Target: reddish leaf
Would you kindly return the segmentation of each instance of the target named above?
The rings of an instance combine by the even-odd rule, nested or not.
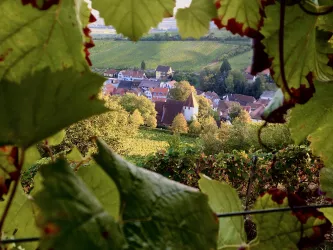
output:
[[[43,5],[38,4],[38,0],[22,0],[22,4],[25,5],[30,4],[34,7],[41,10],[46,10],[50,8],[51,6],[59,4],[60,0],[44,0],[42,4]]]

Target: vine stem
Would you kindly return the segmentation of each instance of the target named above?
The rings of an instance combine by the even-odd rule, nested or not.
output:
[[[8,239],[2,240],[1,239],[0,244],[7,244],[18,243],[31,242],[38,241],[41,239],[38,237],[30,237],[32,238],[28,238],[12,239]]]
[[[238,212],[225,213],[221,213],[217,214],[217,217],[220,218],[229,217],[240,216],[256,214],[261,214],[279,212],[285,212],[290,211],[305,210],[309,209],[326,208],[333,207],[333,204],[326,204],[322,205],[315,205],[299,206],[291,207],[279,208],[275,208],[259,210],[244,211]]]
[[[288,86],[285,73],[284,60],[284,29],[285,13],[286,5],[285,0],[281,0],[280,3],[280,18],[279,37],[279,54],[280,68],[280,72],[284,89],[285,89],[290,97],[291,99],[293,96]]]
[[[24,161],[25,150],[23,149],[21,153],[21,158],[19,152],[18,153],[16,157],[20,159],[19,160],[17,159],[14,161],[18,164],[15,165],[16,169],[16,172],[18,172],[18,175],[16,180],[14,180],[14,186],[12,191],[10,195],[4,211],[1,217],[0,224],[0,234],[2,231],[4,223],[9,211],[11,205],[15,196],[17,188],[18,187],[21,174],[21,171]]]

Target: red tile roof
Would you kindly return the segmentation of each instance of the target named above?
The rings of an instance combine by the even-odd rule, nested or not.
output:
[[[153,94],[154,93],[162,93],[166,95],[168,94],[169,90],[168,88],[162,88],[156,87],[158,88],[150,88],[150,92]]]
[[[198,103],[193,94],[193,91],[185,102],[184,105],[186,107],[199,107]]]
[[[270,75],[270,70],[268,69],[270,68],[266,69],[259,73],[262,74]],[[249,65],[245,71],[246,73],[251,74],[252,68],[251,64],[250,67]]]
[[[145,76],[145,73],[143,71],[129,70],[125,70],[121,71],[121,72],[124,77],[142,78],[146,77]]]
[[[118,71],[114,69],[110,69],[106,71],[105,70],[104,74],[117,74],[118,72]]]
[[[257,120],[262,120],[261,116],[264,111],[265,107],[264,109],[264,106],[261,106],[254,111],[250,113],[251,118]]]
[[[255,102],[255,103],[260,104],[264,104],[262,105],[267,106],[269,104],[270,100],[264,99],[260,99]]]
[[[239,94],[229,94],[228,96],[228,100],[230,101],[234,101],[238,102],[243,106],[247,105],[249,103],[253,103],[257,100],[252,96],[250,96]]]
[[[112,84],[109,84],[105,85],[103,90],[104,94],[108,95],[112,94],[115,88]]]
[[[167,100],[167,98],[164,98],[152,97],[152,102],[160,102],[165,103]]]

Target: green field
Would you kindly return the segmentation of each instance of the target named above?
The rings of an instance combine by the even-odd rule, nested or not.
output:
[[[228,44],[224,44],[220,42],[208,41],[142,41],[135,43],[127,41],[99,40],[95,41],[96,46],[91,49],[91,55],[90,57],[93,63],[93,67],[100,68],[125,68],[140,67],[141,61],[145,60],[147,69],[155,69],[157,65],[170,65],[174,70],[185,71],[198,71],[213,63],[219,64],[221,59],[224,54],[231,50],[235,50],[238,45]],[[229,59],[234,70],[235,69],[243,69],[247,67],[251,61],[247,53],[236,56],[238,60]],[[242,55],[245,57],[242,59]]]
[[[163,132],[165,131],[152,130],[148,130],[140,129],[137,135],[133,138],[129,138],[126,144],[126,149],[125,149],[128,153],[122,155],[127,159],[137,164],[139,164],[149,155],[157,152],[161,150],[165,150],[169,147],[168,141],[170,141],[173,135]],[[181,136],[181,141],[190,144],[195,144],[196,138],[185,136]]]

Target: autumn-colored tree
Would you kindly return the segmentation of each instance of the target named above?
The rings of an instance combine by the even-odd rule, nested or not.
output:
[[[145,123],[148,127],[155,128],[157,127],[157,120],[155,116],[151,115],[150,115],[145,119]]]
[[[144,124],[144,120],[141,114],[138,110],[137,108],[133,113],[133,114],[130,115],[130,123],[131,123],[139,127],[139,126]]]
[[[192,121],[189,127],[189,133],[193,134],[197,134],[198,136],[201,132],[201,123],[196,120]]]
[[[172,124],[171,128],[174,133],[187,133],[189,129],[187,123],[187,122],[183,114],[181,113],[179,113],[174,119],[172,123]]]
[[[187,81],[183,81],[175,83],[175,88],[171,89],[169,93],[170,97],[175,100],[184,101],[187,99],[192,92],[196,95],[196,91],[194,87],[190,85],[191,84]]]
[[[250,114],[246,111],[245,110],[241,110],[239,114],[235,119],[235,121],[237,121],[243,123],[249,123],[251,122],[251,118]]]
[[[215,119],[211,116],[208,117],[202,120],[201,124],[202,126],[202,132],[204,133],[213,132],[215,133],[217,131],[218,127]]]
[[[238,103],[233,103],[231,107],[230,108],[229,112],[229,116],[232,122],[236,117],[238,117],[240,113],[242,110],[242,108],[240,104]]]

